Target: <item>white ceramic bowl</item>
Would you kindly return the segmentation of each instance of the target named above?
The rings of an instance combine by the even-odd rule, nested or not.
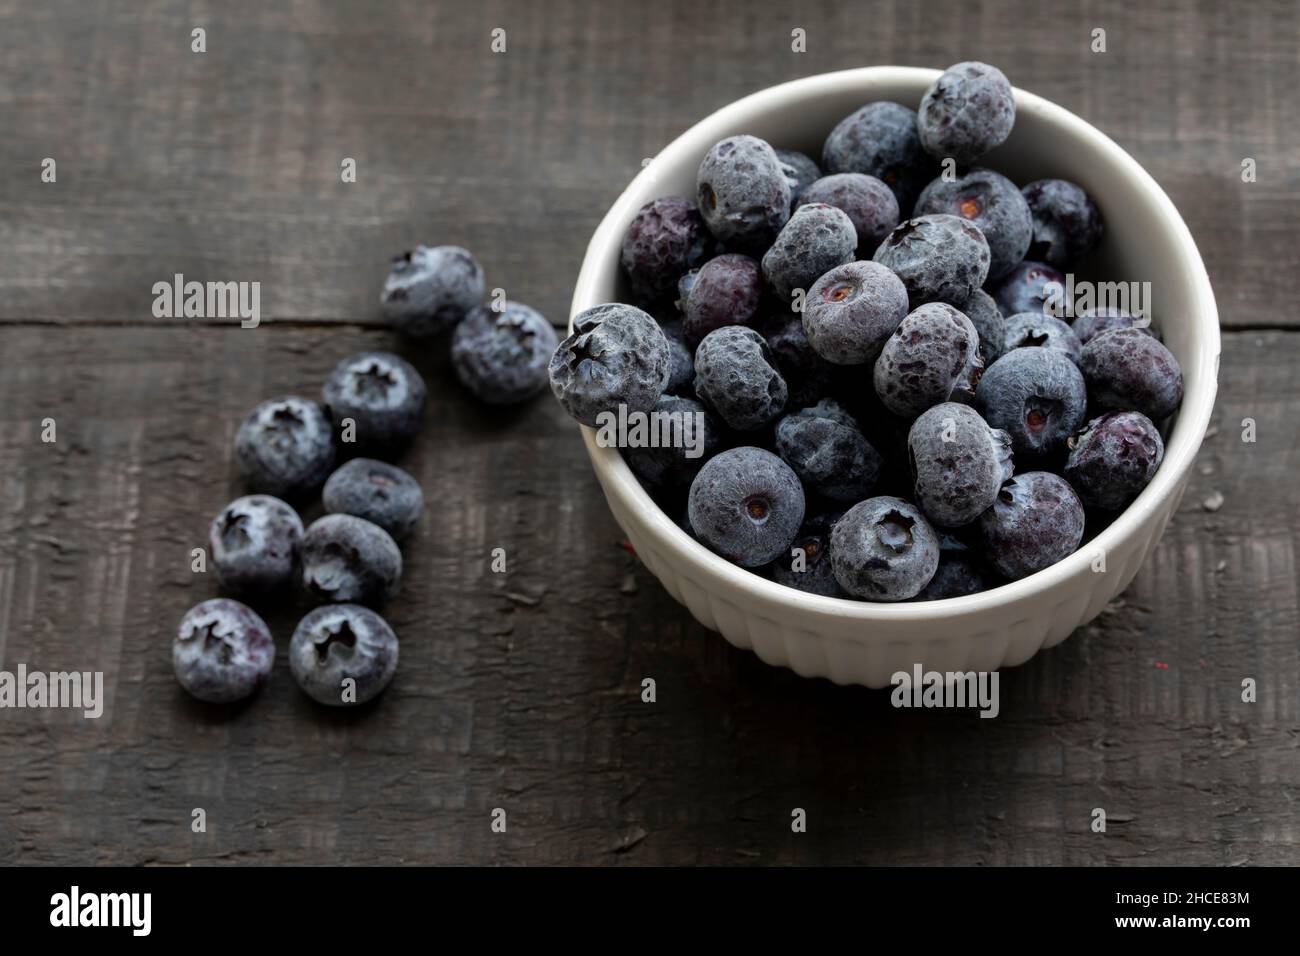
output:
[[[1165,461],[1148,487],[1108,528],[1072,556],[1030,577],[975,595],[933,602],[886,604],[813,596],[777,584],[727,562],[696,542],[652,501],[615,449],[596,446],[593,429],[582,427],[589,455],[613,515],[648,568],[701,623],[767,662],[844,684],[886,687],[895,671],[910,671],[915,663],[939,672],[993,669],[1020,664],[1092,619],[1130,583],[1177,507],[1209,421],[1216,391],[1220,346],[1217,310],[1209,279],[1190,233],[1169,198],[1137,162],[1100,131],[1073,114],[1033,94],[1016,89],[1017,120],[1009,140],[982,162],[1022,184],[1037,178],[1063,177],[1081,184],[1099,204],[1108,228],[1093,271],[1104,279],[1151,281],[1154,323],[1182,366],[1186,396],[1167,439]],[[694,196],[698,163],[714,142],[746,132],[819,159],[824,138],[839,120],[869,101],[890,100],[915,108],[939,70],[877,66],[816,76],[768,88],[724,107],[683,133],[647,165],[612,207],[591,239],[574,293],[570,318],[599,303],[627,300],[619,263],[621,239],[642,204],[664,195]],[[1105,572],[1092,570],[1100,548],[1105,554]]]

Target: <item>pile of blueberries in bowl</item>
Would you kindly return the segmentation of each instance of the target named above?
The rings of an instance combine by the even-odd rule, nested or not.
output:
[[[1064,295],[1068,276],[1093,252],[1105,230],[1098,207],[1079,185],[1056,178],[1017,184],[977,162],[1008,138],[1015,120],[1015,97],[1005,75],[985,63],[961,63],[936,78],[915,111],[893,102],[872,102],[844,118],[826,137],[820,163],[750,135],[731,135],[712,146],[699,165],[695,198],[664,196],[642,206],[622,238],[621,265],[634,301],[599,305],[579,313],[549,365],[552,390],[571,417],[593,428],[607,415],[687,416],[704,424],[701,442],[621,449],[628,465],[663,510],[700,543],[734,564],[806,593],[874,602],[927,601],[972,594],[1040,572],[1074,552],[1132,502],[1159,469],[1165,451],[1161,429],[1183,401],[1182,370],[1143,314],[1101,307],[1074,313]]]

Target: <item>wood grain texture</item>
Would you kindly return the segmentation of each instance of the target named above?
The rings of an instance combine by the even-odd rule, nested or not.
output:
[[[1300,341],[1287,287],[1300,264],[1300,145],[1290,93],[1300,79],[1293,3],[1092,4],[808,3],[794,15],[775,3],[557,3],[131,2],[0,0],[0,598],[0,668],[104,670],[108,702],[98,722],[60,711],[0,710],[0,863],[455,863],[1294,864],[1300,861],[1300,584],[1295,553],[1300,524]],[[414,241],[463,242],[484,259],[490,282],[561,320],[589,232],[644,158],[706,112],[756,88],[796,76],[871,63],[942,65],[971,56],[1007,65],[1014,81],[1090,118],[1146,164],[1182,209],[1208,261],[1227,327],[1216,419],[1181,508],[1158,549],[1120,601],[1062,645],[1002,674],[1002,716],[894,711],[886,696],[774,670],[697,625],[622,547],[574,427],[548,399],[508,414],[471,404],[451,379],[443,344],[401,346],[373,321],[386,256]],[[429,425],[404,464],[422,482],[430,508],[409,547],[404,591],[387,614],[403,640],[397,681],[375,705],[339,715],[314,706],[295,689],[282,654],[267,692],[233,712],[196,705],[177,686],[169,668],[171,631],[188,606],[217,593],[188,563],[213,514],[240,490],[230,457],[234,428],[249,406],[276,393],[313,394],[338,358],[371,347],[401,349],[430,381]],[[189,278],[261,280],[267,324],[255,331],[152,319],[150,285],[180,270]],[[282,646],[304,605],[263,608]],[[340,157],[358,158],[359,183],[338,182]],[[42,157],[58,158],[59,184],[39,184]],[[1091,27],[1107,28],[1109,53],[1088,53]],[[209,53],[189,53],[189,30],[206,26]],[[1241,157],[1258,159],[1259,183],[1240,183]],[[508,29],[508,53],[488,52],[490,29]],[[808,54],[789,53],[791,28],[808,30]],[[1242,678],[1259,680],[1259,703],[1240,703]],[[791,808],[808,810],[808,833],[790,833]],[[1104,837],[1087,827],[1097,806],[1112,818]],[[508,573],[491,574],[488,554],[506,548]],[[642,678],[657,679],[658,703],[640,702]],[[508,833],[490,832],[492,808],[507,809]],[[207,810],[208,833],[189,831],[194,807]],[[58,442],[39,441],[44,417],[57,419]],[[1258,442],[1240,441],[1243,418],[1256,420]]]

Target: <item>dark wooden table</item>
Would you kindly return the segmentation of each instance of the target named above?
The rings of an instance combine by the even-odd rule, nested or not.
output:
[[[1295,552],[1300,518],[1300,314],[1293,297],[1300,266],[1300,16],[1291,0],[1060,4],[882,3],[654,2],[216,2],[0,1],[0,668],[103,670],[107,701],[99,721],[52,710],[0,710],[0,862],[627,863],[1283,864],[1300,862],[1300,593]],[[1133,153],[1167,189],[1190,224],[1215,282],[1225,331],[1220,403],[1186,498],[1161,545],[1124,597],[1063,645],[1003,674],[1001,718],[892,710],[886,696],[774,670],[697,625],[623,549],[575,429],[548,398],[510,415],[472,405],[450,379],[445,347],[405,349],[431,383],[431,424],[407,463],[426,489],[429,513],[409,548],[406,588],[389,615],[402,640],[402,668],[379,706],[327,713],[296,692],[282,655],[269,690],[248,706],[220,712],[189,701],[170,673],[174,622],[216,586],[188,565],[212,515],[239,490],[230,455],[235,424],[253,403],[279,393],[314,394],[328,368],[354,349],[394,346],[375,306],[388,255],[417,242],[463,244],[478,253],[492,285],[562,321],[588,235],[642,161],[697,118],[745,93],[796,76],[879,62],[939,66],[971,57],[1002,65],[1014,81],[1087,117]],[[177,272],[189,279],[261,281],[263,325],[253,332],[219,321],[153,318],[151,285]],[[302,605],[268,612],[277,635],[289,634]],[[509,573],[490,574],[488,554],[507,548]],[[1259,703],[1240,702],[1242,678],[1258,680]],[[791,808],[808,810],[808,833],[791,833]],[[1092,808],[1108,810],[1108,833],[1090,832]],[[640,681],[657,680],[658,703],[641,703]],[[790,52],[791,29],[807,30],[807,53]],[[1239,440],[1244,417],[1257,420],[1258,442]],[[1107,52],[1089,51],[1093,28],[1106,29]],[[339,181],[343,158],[356,159],[357,182]],[[1258,181],[1242,183],[1242,158],[1257,160]],[[57,443],[40,442],[44,418],[57,420]],[[56,159],[57,183],[41,182],[43,158]],[[207,53],[191,52],[193,28],[205,28]],[[507,833],[489,827],[495,807],[507,809]],[[489,50],[496,27],[506,30],[506,53]],[[191,811],[202,807],[208,830],[191,832]]]

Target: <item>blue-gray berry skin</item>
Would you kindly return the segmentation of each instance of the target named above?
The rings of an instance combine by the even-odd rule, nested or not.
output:
[[[181,620],[173,646],[173,665],[176,677],[182,687],[197,699],[212,703],[230,703],[248,697],[269,680],[275,656],[274,642],[265,622],[247,605],[228,599],[211,599],[191,608]]]
[[[805,520],[788,552],[775,560],[770,568],[772,579],[778,583],[804,592],[829,597],[848,597],[835,578],[830,557],[830,539],[831,529],[842,513],[834,512],[814,516]]]
[[[346,463],[334,472],[325,484],[322,495],[323,505],[327,513],[355,515],[381,527],[396,540],[404,539],[416,526],[423,509],[423,495],[419,484],[410,474],[394,465],[374,459],[358,458]]]
[[[823,150],[823,168],[828,173],[862,173],[876,178],[885,183],[894,193],[901,213],[910,212],[921,190],[937,174],[938,164],[924,149],[918,136],[916,111],[896,103],[883,101],[867,104],[837,124],[825,142]]]
[[[930,521],[939,526],[954,528],[970,523],[992,504],[1001,486],[1012,474],[1011,439],[1005,431],[991,428],[974,409],[958,403],[943,403],[929,409],[916,419],[909,432],[908,444],[916,501]]]
[[[985,555],[995,570],[1009,580],[1017,580],[1051,566],[1076,551],[1084,534],[1085,512],[1079,499],[1065,479],[1049,472],[1038,471],[1018,474],[1003,485],[993,505],[980,516],[979,523]]]
[[[1063,274],[1045,263],[1026,260],[1015,267],[1000,281],[991,285],[992,296],[1005,316],[1028,312],[1045,313],[1045,303],[1049,296],[1047,286],[1055,282],[1063,288],[1066,280]]]
[[[452,364],[458,379],[476,397],[490,405],[514,405],[528,400],[547,388],[549,362],[558,344],[558,337],[549,322],[539,312],[521,303],[506,301],[499,312],[486,305],[476,306],[457,327],[453,335],[451,353]]]
[[[985,370],[976,387],[975,405],[990,426],[1006,431],[1011,437],[1014,454],[1030,458],[1051,455],[1063,448],[1068,438],[1083,423],[1088,405],[1083,375],[1065,353],[1055,349],[1029,347],[1012,349]]]
[[[955,308],[943,303],[929,303],[908,314],[884,345],[874,367],[873,379],[876,392],[883,404],[894,414],[911,419],[935,405],[952,400],[967,400],[972,382],[977,378],[982,367],[977,333],[967,317]]]
[[[749,431],[760,428],[774,420],[785,407],[788,395],[787,385],[775,365],[775,359],[762,336],[749,327],[729,326],[711,332],[700,344],[695,353],[695,392],[729,427],[739,431]]]
[[[1089,422],[1081,432],[1069,440],[1070,452],[1063,473],[1085,505],[1114,512],[1125,507],[1149,484],[1163,460],[1164,446],[1159,430],[1148,417],[1138,412],[1110,412]]]
[[[772,290],[788,302],[797,288],[806,291],[826,272],[835,267],[852,261],[857,244],[857,234],[853,223],[845,212],[833,206],[819,203],[799,205],[762,259],[762,272]]]
[[[989,169],[973,168],[951,181],[936,177],[923,191],[915,207],[913,215],[942,214],[954,215],[974,223],[984,235],[991,251],[988,278],[995,280],[1007,274],[1024,259],[1030,245],[1033,229],[1029,206],[1024,196],[1011,180]]]
[[[713,235],[730,249],[757,253],[769,246],[788,219],[791,201],[789,182],[776,153],[767,142],[751,135],[739,135],[724,139],[712,147],[701,162],[697,176],[697,204],[700,212]]]
[[[939,561],[939,542],[936,534],[919,510],[909,502],[892,496],[881,496],[860,502],[847,511],[834,526],[831,535],[831,558],[835,577],[846,592],[865,600],[881,602],[904,601],[918,594],[933,577]]]
[[[553,393],[569,415],[582,424],[594,427],[601,412],[617,413],[620,405],[626,406],[627,411],[649,411],[662,394],[669,380],[671,358],[668,343],[660,327],[651,316],[634,306],[612,303],[591,307],[573,320],[573,333],[559,344],[550,362],[549,373]]]
[[[958,305],[968,300],[973,292],[982,287],[988,275],[990,256],[988,243],[977,226],[959,217],[943,214],[922,216],[904,221],[889,234],[876,250],[872,260],[889,268],[897,274],[907,288],[912,307],[935,301]]]
[[[692,393],[695,374],[694,367],[693,351],[686,341],[680,320],[662,324],[661,328],[668,344],[670,354],[669,375],[664,394],[689,397]]]
[[[380,694],[391,682],[398,664],[399,642],[392,629],[382,617],[366,607],[344,603],[324,606],[311,611],[299,622],[290,641],[289,652],[290,669],[296,683],[312,699],[324,705],[345,707],[363,704]]]
[[[632,471],[644,482],[652,487],[674,489],[688,487],[700,469],[716,452],[721,442],[720,428],[716,420],[700,403],[689,398],[666,395],[660,398],[652,411],[668,424],[653,427],[656,434],[670,439],[667,445],[628,447],[622,449],[624,457]]]
[[[802,481],[806,489],[831,501],[846,504],[864,499],[875,485],[882,465],[881,456],[867,440],[855,423],[847,424],[839,417],[822,417],[815,406],[784,417],[777,424],[775,431],[775,450]]]
[[[296,498],[312,493],[319,489],[332,468],[336,453],[329,419],[317,403],[295,396],[286,396],[263,402],[253,409],[238,429],[235,441],[235,457],[246,483],[253,491],[283,498]]]
[[[721,255],[707,262],[696,272],[681,303],[683,316],[682,327],[688,344],[696,345],[713,330],[726,326],[748,324],[757,314],[762,300],[763,278],[761,267],[757,260],[741,254],[730,253]]]
[[[803,521],[805,506],[804,494],[797,476],[780,458],[761,448],[743,446],[719,452],[705,464],[692,483],[688,499],[688,513],[691,526],[700,542],[728,560],[743,567],[755,568],[769,563],[788,553]]]
[[[485,289],[484,273],[479,263],[466,249],[456,246],[418,247],[394,258],[380,300],[383,315],[401,332],[416,337],[425,337],[445,331],[456,325],[468,311],[482,301]]]
[[[348,455],[364,455],[387,459],[394,457],[407,447],[419,431],[422,424],[427,390],[423,379],[411,364],[393,354],[385,352],[362,352],[345,358],[333,370],[323,386],[323,400],[341,434],[341,446]],[[350,429],[346,420],[354,423]],[[353,441],[347,441],[350,431]]]
[[[921,143],[928,153],[937,159],[952,158],[960,167],[971,164],[1004,142],[1011,132],[1015,117],[1015,104],[1013,90],[1005,75],[1000,70],[987,64],[972,61],[955,64],[934,81],[924,95],[917,116],[917,128]]]
[[[1026,312],[1007,317],[1004,335],[1005,350],[1027,347],[1038,347],[1053,348],[1063,352],[1076,364],[1080,363],[1083,346],[1073,329],[1059,318],[1039,312]]]
[[[959,308],[970,320],[977,332],[980,342],[980,350],[986,365],[991,364],[1005,351],[1005,337],[1006,319],[991,296],[982,289],[977,289]]]
[[[1080,365],[1087,388],[1089,406],[1094,412],[1131,410],[1140,412],[1154,421],[1161,421],[1178,409],[1183,397],[1183,378],[1178,361],[1162,343],[1141,329],[1128,328],[1107,331],[1093,337],[1084,348]]]
[[[797,313],[779,310],[760,322],[758,327],[775,359],[777,368],[787,385],[788,403],[792,406],[800,406],[814,402],[829,391],[833,367],[814,350],[804,330],[804,317]]]
[[[302,580],[305,589],[320,600],[331,602],[351,602],[377,606],[394,596],[400,588],[402,565],[401,552],[390,534],[376,524],[350,514],[328,514],[313,522],[305,531],[301,548]]]
[[[900,212],[896,196],[887,185],[875,177],[860,173],[840,173],[822,177],[808,186],[797,201],[796,207],[811,203],[827,204],[843,211],[853,223],[857,236],[856,259],[869,259],[879,245],[900,222]]]
[[[269,495],[252,495],[238,498],[226,506],[210,525],[209,547],[214,569],[222,586],[234,592],[266,593],[290,583],[293,578],[304,529],[297,512],[284,501]]]
[[[949,534],[942,534],[940,538],[940,554],[938,566],[932,579],[912,600],[917,601],[941,600],[975,594],[996,586],[995,578],[984,565],[978,554]]]
[[[702,264],[711,252],[714,243],[694,203],[685,197],[669,196],[650,201],[638,211],[623,238],[620,260],[634,295],[638,300],[648,305],[671,299],[681,276]]]
[[[1091,339],[1104,332],[1119,328],[1138,328],[1159,339],[1159,333],[1150,326],[1148,318],[1134,316],[1124,310],[1107,308],[1082,310],[1075,318],[1071,326],[1081,344],[1086,346]]]
[[[806,188],[822,176],[822,172],[813,159],[802,153],[790,150],[776,149],[775,153],[784,173],[790,188],[792,203],[798,201]]]
[[[1059,268],[1070,268],[1078,264],[1096,247],[1104,232],[1104,223],[1098,208],[1085,191],[1076,184],[1062,179],[1047,179],[1030,182],[1022,190],[1032,216],[1032,240],[1027,258],[1044,262]]]
[[[812,347],[823,359],[836,365],[860,365],[873,361],[907,314],[909,302],[907,288],[893,271],[875,262],[855,261],[830,270],[813,285],[806,298],[803,315],[803,326]]]

